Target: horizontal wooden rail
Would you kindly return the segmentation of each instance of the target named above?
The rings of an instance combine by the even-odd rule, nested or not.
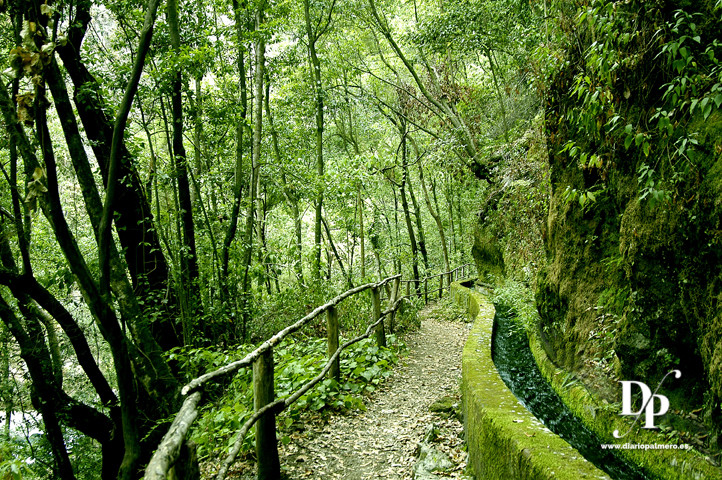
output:
[[[146,469],[145,479],[166,479],[169,471],[178,458],[182,444],[188,432],[190,426],[197,416],[198,412],[197,408],[201,397],[201,392],[195,392],[187,397],[165,436],[163,438]]]
[[[429,302],[429,294],[437,293],[439,298],[443,296],[444,282],[449,289],[452,282],[466,277],[467,269],[473,265],[468,263],[449,271],[432,275],[419,279],[415,279],[401,280],[401,283],[406,284],[406,296],[410,298],[423,296],[425,304]],[[438,289],[429,290],[429,281],[438,278],[440,279]],[[410,292],[412,283],[416,285],[416,293]],[[421,286],[423,282],[423,291]]]
[[[295,323],[283,329],[264,342],[257,348],[242,359],[228,364],[214,371],[203,375],[191,381],[182,388],[182,394],[185,395],[194,390],[213,378],[237,371],[241,368],[249,366],[263,353],[272,348],[292,333],[296,332],[312,320],[330,308],[335,306],[345,299],[358,293],[369,289],[381,287],[390,281],[396,278],[400,278],[401,274],[384,279],[381,282],[362,285],[349,290],[339,295],[327,303],[315,309],[310,313]]]
[[[402,302],[409,298],[408,291],[409,285],[420,280],[403,280],[399,274],[374,283],[366,284],[350,289],[317,308],[299,320],[275,334],[242,359],[231,363],[193,379],[181,389],[181,393],[186,397],[172,424],[153,455],[145,471],[144,480],[165,480],[178,458],[191,424],[197,416],[202,395],[199,389],[207,382],[253,365],[254,401],[254,413],[237,432],[233,446],[224,460],[215,480],[223,480],[239,452],[246,434],[256,424],[256,450],[259,467],[258,479],[278,478],[280,474],[276,437],[275,416],[296,401],[327,376],[340,380],[339,361],[342,350],[374,334],[378,345],[386,346],[384,319],[390,317],[389,325],[392,331],[395,314]],[[289,336],[325,312],[327,320],[328,360],[320,373],[287,397],[280,399],[273,399],[274,371],[273,348]],[[339,345],[338,316],[336,307],[343,300],[366,290],[371,290],[372,310],[372,319],[364,334]],[[452,270],[423,279],[425,286],[425,297],[428,296],[428,279],[440,277],[439,296],[443,293],[444,279],[448,277],[448,283],[457,278],[459,270],[463,273],[468,264]],[[387,309],[382,312],[381,288],[393,281]],[[407,296],[399,295],[401,283],[407,283]]]

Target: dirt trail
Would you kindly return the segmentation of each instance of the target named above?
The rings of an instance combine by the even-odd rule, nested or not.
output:
[[[443,317],[453,316],[446,305],[431,305],[419,312],[422,322],[420,330],[407,336],[406,341],[409,351],[396,367],[393,374],[367,403],[367,410],[356,414],[331,416],[326,424],[309,430],[280,449],[282,471],[288,479],[329,479],[338,478],[351,480],[386,479],[411,479],[416,458],[416,451],[430,425],[435,424],[440,430],[434,447],[445,452],[455,464],[454,470],[438,478],[459,478],[465,466],[466,454],[462,449],[463,428],[455,417],[446,418],[430,412],[429,405],[444,396],[452,396],[459,403],[459,386],[461,374],[461,354],[470,326],[458,320],[451,321]]]

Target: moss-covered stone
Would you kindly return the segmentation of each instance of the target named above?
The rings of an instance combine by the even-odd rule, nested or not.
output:
[[[429,406],[429,410],[434,413],[438,413],[442,414],[451,415],[458,406],[457,402],[455,398],[450,396],[445,396],[435,401]]]
[[[469,308],[473,305],[476,311],[474,323],[463,352],[462,363],[462,398],[469,460],[477,479],[522,480],[566,479],[573,480],[586,479],[604,479],[609,477],[586,460],[566,442],[550,431],[522,406],[500,378],[491,358],[491,341],[495,312],[494,307],[484,295],[453,283],[451,290],[454,299]]]
[[[503,278],[505,269],[503,255],[498,239],[490,232],[486,231],[479,225],[474,234],[474,243],[472,247],[472,254],[479,274],[479,278],[495,282],[499,279]]]

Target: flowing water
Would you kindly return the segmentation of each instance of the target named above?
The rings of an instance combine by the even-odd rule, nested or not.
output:
[[[561,437],[580,452],[585,458],[616,480],[648,480],[652,478],[639,467],[628,462],[612,450],[603,450],[600,446],[603,442],[580,421],[573,413],[569,411],[560,398],[542,376],[529,347],[527,338],[523,330],[514,321],[510,312],[499,309],[496,315],[492,343],[492,357],[501,377],[520,402],[548,428]]]

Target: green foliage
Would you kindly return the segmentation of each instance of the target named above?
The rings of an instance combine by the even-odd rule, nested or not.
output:
[[[599,189],[595,190],[591,189],[587,190],[581,190],[575,189],[568,185],[563,195],[564,199],[567,203],[574,202],[578,202],[583,212],[589,210],[593,204],[597,201],[597,196],[600,191]]]
[[[421,321],[418,315],[420,299],[415,303],[410,300],[406,299],[399,307],[394,319],[394,332],[402,333],[417,330],[421,325]]]
[[[568,110],[564,117],[573,133],[572,137],[584,139],[582,145],[570,139],[559,153],[565,153],[576,162],[580,169],[597,178],[596,192],[606,189],[610,171],[620,166],[622,148],[629,160],[634,159],[639,175],[639,198],[650,202],[652,206],[670,202],[674,198],[677,186],[700,168],[695,162],[694,150],[700,145],[693,122],[695,115],[706,121],[722,104],[722,45],[717,37],[722,23],[722,10],[718,7],[690,6],[676,10],[669,16],[649,2],[631,1],[623,6],[614,1],[596,0],[582,9],[576,19],[577,37],[585,40],[591,35],[590,46],[584,51],[575,74],[571,91],[578,108]],[[573,195],[583,208],[594,198],[581,191]],[[640,110],[642,101],[654,105],[652,109]]]
[[[128,82],[144,17],[144,3],[111,1],[42,4],[37,11],[27,2],[1,18],[5,68],[21,73],[17,112],[42,170],[35,167],[22,151],[16,163],[7,138],[0,139],[2,178],[2,267],[34,277],[68,312],[43,307],[48,339],[56,332],[63,380],[56,387],[108,419],[107,438],[122,430],[130,443],[153,437],[169,405],[166,397],[178,387],[172,374],[179,372],[178,384],[243,356],[252,348],[244,344],[225,350],[242,335],[249,341],[264,340],[347,287],[338,264],[343,262],[354,285],[411,270],[410,235],[424,230],[429,264],[421,267],[421,275],[440,273],[447,256],[441,249],[444,232],[452,269],[465,259],[481,186],[471,179],[461,138],[481,147],[526,124],[528,110],[536,107],[522,70],[526,45],[535,42],[539,9],[527,2],[460,1],[426,2],[417,12],[409,2],[378,2],[420,78],[415,79],[368,21],[368,1],[338,3],[311,1],[314,23],[329,21],[318,42],[324,101],[323,174],[314,169],[314,83],[310,79],[301,2],[240,2],[236,17],[227,2],[179,2],[181,48],[170,49],[169,27],[162,12],[155,22],[153,40],[127,126],[120,138],[124,173],[118,183],[149,202],[136,202],[138,217],[119,228],[134,212],[115,216],[117,259],[113,259],[113,306],[135,354],[126,362],[104,324],[108,319],[94,303],[100,268],[95,222],[106,184],[104,167],[115,110]],[[302,412],[362,407],[361,396],[376,389],[396,357],[367,341],[342,356],[344,382],[324,381],[284,416],[293,423]],[[224,443],[249,415],[249,372],[207,388],[214,400],[196,436],[206,456]],[[279,396],[311,378],[324,358],[323,342],[308,339],[277,350]],[[78,478],[93,478],[109,443],[100,446],[87,422],[74,422],[57,406],[70,458]],[[138,440],[110,410],[87,363],[79,365],[77,358],[94,358],[110,389],[123,398],[142,398]],[[266,63],[270,112],[241,119],[243,79],[251,98],[258,66],[254,41],[262,35],[268,40]],[[181,71],[183,127],[191,192],[180,186],[170,135],[173,128],[170,100],[176,71]],[[408,227],[400,217],[399,129],[389,127],[389,116],[404,120],[410,170],[405,185],[416,223]],[[360,294],[338,307],[344,333],[350,336],[363,330],[371,317],[369,297]],[[314,202],[323,193],[323,214],[330,232],[321,239],[323,279],[309,283],[312,260]],[[35,458],[30,477],[47,478],[53,469],[48,441],[40,434],[28,439],[19,458]],[[252,127],[263,126],[257,198],[250,197]],[[2,406],[13,410],[41,378],[18,363],[11,371],[24,375],[21,392],[11,392]],[[49,88],[51,59],[74,104],[64,119],[57,90]],[[396,317],[396,331],[416,329],[418,304],[406,303]],[[151,334],[164,350],[178,333],[187,347],[165,352],[172,369],[167,373],[150,340]],[[37,109],[47,107],[49,143],[38,141]],[[187,261],[193,236],[199,277],[185,282]],[[27,297],[4,288],[0,293],[18,315]],[[34,214],[15,213],[9,194],[17,189]],[[1,456],[0,473],[25,474],[7,457]],[[12,27],[16,13],[23,29],[24,44],[18,47]],[[145,380],[118,385],[123,367]],[[60,204],[46,208],[56,176]],[[194,230],[181,228],[182,214],[192,213]],[[181,192],[193,197],[191,213],[180,205]],[[21,253],[23,228],[29,240],[28,263]],[[323,332],[317,325],[300,332],[312,339]],[[67,327],[75,322],[82,335],[69,340]],[[41,154],[53,149],[57,169]],[[511,108],[514,97],[524,97],[524,108]],[[17,350],[18,339],[8,339],[8,352]],[[327,249],[333,239],[338,250],[337,259]],[[259,7],[266,22],[254,26]],[[444,109],[431,108],[431,99],[444,103]],[[92,150],[87,166],[79,153]],[[84,429],[82,434],[67,428],[70,423]],[[498,111],[509,117],[502,129]],[[121,195],[116,210],[129,205]],[[72,133],[73,119],[84,133]],[[125,273],[132,287],[121,286]],[[243,255],[251,245],[250,263]],[[127,232],[139,233],[126,243]],[[8,77],[4,87],[13,97]],[[82,352],[82,336],[90,352]],[[422,173],[428,182],[421,191]]]
[[[491,299],[494,304],[501,305],[513,311],[519,326],[524,328],[529,333],[537,330],[539,322],[539,318],[534,301],[534,294],[530,286],[511,278],[507,278],[503,285],[495,289]]]
[[[342,352],[340,363],[342,378],[340,384],[332,379],[325,379],[282,413],[278,421],[285,439],[285,434],[295,422],[302,421],[313,412],[323,413],[336,410],[364,409],[363,396],[374,392],[389,375],[400,354],[407,347],[394,335],[387,335],[388,348],[379,348],[373,339],[362,340]],[[199,446],[199,456],[204,457],[221,455],[235,443],[235,433],[252,414],[252,373],[249,367],[236,375],[219,398],[204,408],[193,434],[193,439]],[[317,375],[326,363],[326,340],[317,338],[306,338],[285,343],[274,350],[276,398],[283,398],[292,394]],[[177,349],[170,355],[191,377],[241,358],[253,348],[247,345],[239,349],[230,351],[217,351],[210,349]],[[252,429],[244,440],[243,451],[252,451],[254,435]]]
[[[530,3],[513,0],[496,1],[480,0],[472,1],[450,1],[442,2],[441,12],[424,20],[413,35],[414,40],[423,46],[442,52],[451,47],[457,50],[468,52],[488,51],[504,45],[504,48],[513,53],[519,53],[526,46],[536,42],[540,30],[531,28],[538,19],[539,12],[534,10]]]
[[[485,242],[491,244],[498,243],[503,255],[503,261],[506,275],[518,281],[532,283],[538,267],[544,263],[544,248],[541,235],[548,207],[549,185],[549,177],[546,146],[542,128],[542,118],[539,114],[521,137],[510,144],[495,150],[493,154],[501,156],[498,167],[503,176],[497,188],[489,189],[481,195],[486,199],[478,215],[480,220],[475,237],[475,250]]]
[[[24,478],[32,478],[32,471],[30,467],[24,459],[17,455],[17,451],[24,446],[10,440],[2,440],[0,443],[0,480],[21,480]]]

